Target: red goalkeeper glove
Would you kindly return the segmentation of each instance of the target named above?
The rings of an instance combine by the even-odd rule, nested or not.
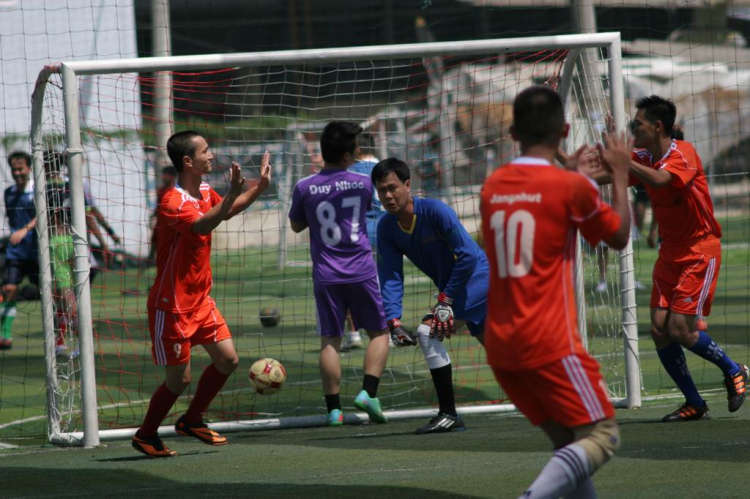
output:
[[[441,341],[445,338],[449,338],[455,333],[454,326],[454,314],[451,307],[453,300],[444,293],[438,294],[438,304],[432,310],[432,319],[430,337],[436,337]]]
[[[398,347],[411,346],[415,346],[417,342],[411,331],[410,331],[403,326],[398,318],[393,319],[388,321],[388,326],[393,344]]]

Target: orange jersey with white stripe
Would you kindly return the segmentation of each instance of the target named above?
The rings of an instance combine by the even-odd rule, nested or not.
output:
[[[200,307],[209,295],[212,285],[212,275],[210,259],[212,235],[197,234],[192,231],[192,224],[223,199],[205,182],[200,185],[200,199],[196,199],[177,185],[166,192],[157,210],[158,217],[155,229],[158,233],[157,244],[157,276],[149,294],[148,307],[176,313],[184,313]]]
[[[559,169],[538,158],[522,157],[496,170],[485,182],[481,196],[482,227],[487,255],[490,262],[490,282],[484,343],[489,365],[502,370],[529,370],[573,354],[585,352],[577,328],[577,314],[573,283],[577,230],[594,246],[602,239],[607,239],[619,229],[621,222],[616,212],[600,198],[598,189],[591,180],[580,174]]]
[[[672,181],[667,185],[656,189],[644,183],[646,191],[650,198],[654,216],[658,224],[664,250],[670,253],[670,248],[690,246],[697,241],[710,237],[721,238],[721,227],[714,215],[713,205],[701,161],[692,145],[686,141],[673,140],[668,152],[656,162],[649,152],[643,149],[637,149],[632,154],[633,161],[657,170],[664,169],[672,174]],[[631,176],[631,184],[640,183],[640,180]]]

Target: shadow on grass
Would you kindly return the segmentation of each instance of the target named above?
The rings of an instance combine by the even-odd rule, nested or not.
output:
[[[436,453],[471,452],[481,453],[526,452],[552,452],[551,445],[542,432],[520,418],[506,419],[491,419],[484,417],[466,417],[467,431],[440,434],[416,435],[414,430],[426,423],[428,419],[418,420],[400,421],[383,425],[347,425],[337,428],[322,428],[294,433],[263,432],[274,445],[286,445],[316,447],[328,449],[343,449],[361,448],[369,452],[386,451],[390,452],[407,451]],[[266,443],[259,439],[250,439],[239,433],[230,437],[232,442],[240,445],[261,444]]]
[[[108,498],[143,497],[175,498],[196,497],[267,497],[296,499],[303,498],[384,498],[395,499],[421,497],[429,497],[433,499],[456,499],[472,497],[468,495],[400,486],[334,485],[302,483],[294,484],[262,483],[188,483],[171,480],[132,470],[52,469],[10,467],[3,469],[3,475],[14,478],[3,485],[4,497],[58,497],[103,496]]]

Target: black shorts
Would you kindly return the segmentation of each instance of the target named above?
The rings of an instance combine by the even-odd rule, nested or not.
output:
[[[6,260],[3,278],[3,285],[10,284],[17,285],[27,276],[33,285],[38,286],[39,276],[39,271],[38,262],[35,260]]]
[[[645,186],[641,183],[634,185],[635,191],[635,202],[645,204],[650,206],[650,199],[645,189]]]

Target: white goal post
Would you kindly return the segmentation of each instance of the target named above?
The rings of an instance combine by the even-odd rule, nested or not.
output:
[[[90,269],[84,196],[84,180],[80,85],[79,78],[93,75],[145,73],[164,71],[205,71],[226,68],[248,68],[274,66],[447,57],[557,50],[567,53],[558,88],[569,110],[577,92],[586,92],[582,85],[572,83],[574,78],[587,65],[580,60],[590,50],[607,52],[606,60],[592,61],[595,68],[590,78],[601,80],[598,71],[602,71],[608,83],[606,90],[607,107],[613,116],[618,130],[624,130],[626,120],[620,33],[593,34],[347,48],[311,50],[67,62],[45,68],[39,76],[32,104],[31,141],[38,223],[40,276],[47,371],[49,438],[55,444],[94,446],[103,440],[132,437],[136,429],[99,430],[100,404],[97,400],[96,367],[90,288]],[[75,251],[73,271],[80,353],[80,381],[75,382],[80,403],[61,405],[55,353],[55,313],[52,293],[53,279],[50,257],[50,241],[44,158],[49,142],[45,126],[45,90],[53,74],[61,78],[64,113],[64,137],[57,139],[63,143],[70,175],[71,227]],[[624,396],[615,399],[616,406],[632,408],[641,406],[641,382],[639,366],[633,252],[629,242],[627,248],[619,253],[620,277],[620,334],[624,347]],[[211,426],[222,431],[239,431],[253,429],[285,428],[324,425],[325,416],[312,416],[245,420],[217,423]],[[278,179],[280,213],[288,211],[289,196],[295,180],[289,169]],[[458,408],[463,413],[506,412],[514,408],[506,403]],[[82,429],[61,428],[61,417],[69,410],[82,411]],[[389,418],[424,417],[436,410],[412,408],[388,413]],[[581,318],[581,329],[585,333],[587,312],[581,283],[577,296]],[[283,215],[279,252],[286,250]],[[347,422],[359,422],[361,417],[347,413]],[[162,427],[159,434],[168,435],[174,431],[172,427]],[[450,184],[443,194],[451,200]]]

